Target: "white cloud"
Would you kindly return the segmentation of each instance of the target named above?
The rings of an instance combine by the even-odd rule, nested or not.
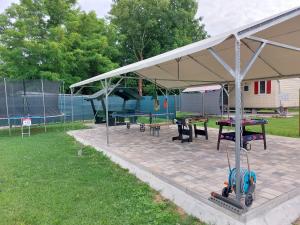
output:
[[[289,9],[295,7],[300,6],[300,1],[298,0],[250,0],[252,1],[244,0],[198,0],[199,4],[199,10],[197,14],[203,18],[203,22],[206,26],[207,31],[212,35],[215,35],[229,30],[235,28],[242,26],[255,21],[260,20],[273,15]]]
[[[231,0],[198,0],[199,4],[197,16],[203,17],[203,21],[209,34],[214,35],[224,32],[267,17],[286,10],[300,5],[300,0]],[[106,17],[109,11],[113,0],[79,0],[79,4],[82,9],[86,11],[94,10],[99,17]],[[0,13],[13,2],[19,1],[17,0],[0,0]]]
[[[110,0],[79,0],[78,3],[79,1],[80,8],[86,11],[92,11],[92,10],[96,12],[99,17],[103,17],[107,16],[108,13],[111,7],[112,1]]]
[[[18,0],[0,0],[0,13],[1,13],[8,7],[13,3],[18,2]]]

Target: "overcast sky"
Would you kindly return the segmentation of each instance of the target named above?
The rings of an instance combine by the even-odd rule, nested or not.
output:
[[[198,0],[199,8],[197,15],[203,17],[203,21],[209,34],[211,35],[215,35],[252,22],[272,15],[300,5],[300,0]],[[94,10],[100,18],[107,15],[108,11],[110,10],[111,0],[79,0],[79,4],[82,9],[87,11]],[[0,13],[13,2],[17,2],[19,0],[0,0]]]

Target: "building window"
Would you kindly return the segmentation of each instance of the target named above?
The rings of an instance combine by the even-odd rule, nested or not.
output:
[[[266,80],[268,81],[255,81],[254,84],[254,93],[255,95],[260,94],[271,94],[272,85],[272,81],[270,80]]]
[[[244,86],[244,91],[247,92],[249,91],[249,86],[247,85]]]
[[[259,84],[260,89],[259,90],[260,95],[261,94],[265,94],[266,92],[266,82],[264,81],[260,81]]]

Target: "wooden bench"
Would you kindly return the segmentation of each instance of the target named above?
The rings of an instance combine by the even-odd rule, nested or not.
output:
[[[173,124],[169,122],[164,122],[166,123],[157,123],[149,124],[145,124],[146,127],[147,125],[150,129],[150,135],[159,137],[159,133],[161,125],[162,126],[168,126]]]

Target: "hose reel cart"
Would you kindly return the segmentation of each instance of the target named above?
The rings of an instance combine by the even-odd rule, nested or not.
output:
[[[227,208],[228,204],[230,206],[229,209],[238,212],[242,211],[245,208],[237,202],[231,198],[229,198],[230,193],[235,192],[236,190],[236,168],[231,168],[228,152],[226,150],[229,170],[228,180],[223,184],[227,185],[223,188],[222,193],[222,195],[213,192],[212,191],[210,200],[222,206]],[[256,174],[255,172],[250,170],[250,164],[247,150],[243,148],[241,150],[245,153],[247,160],[247,168],[241,168],[240,171],[240,187],[241,193],[245,198],[245,206],[249,208],[252,204],[254,199],[253,195],[255,191],[256,179]]]

